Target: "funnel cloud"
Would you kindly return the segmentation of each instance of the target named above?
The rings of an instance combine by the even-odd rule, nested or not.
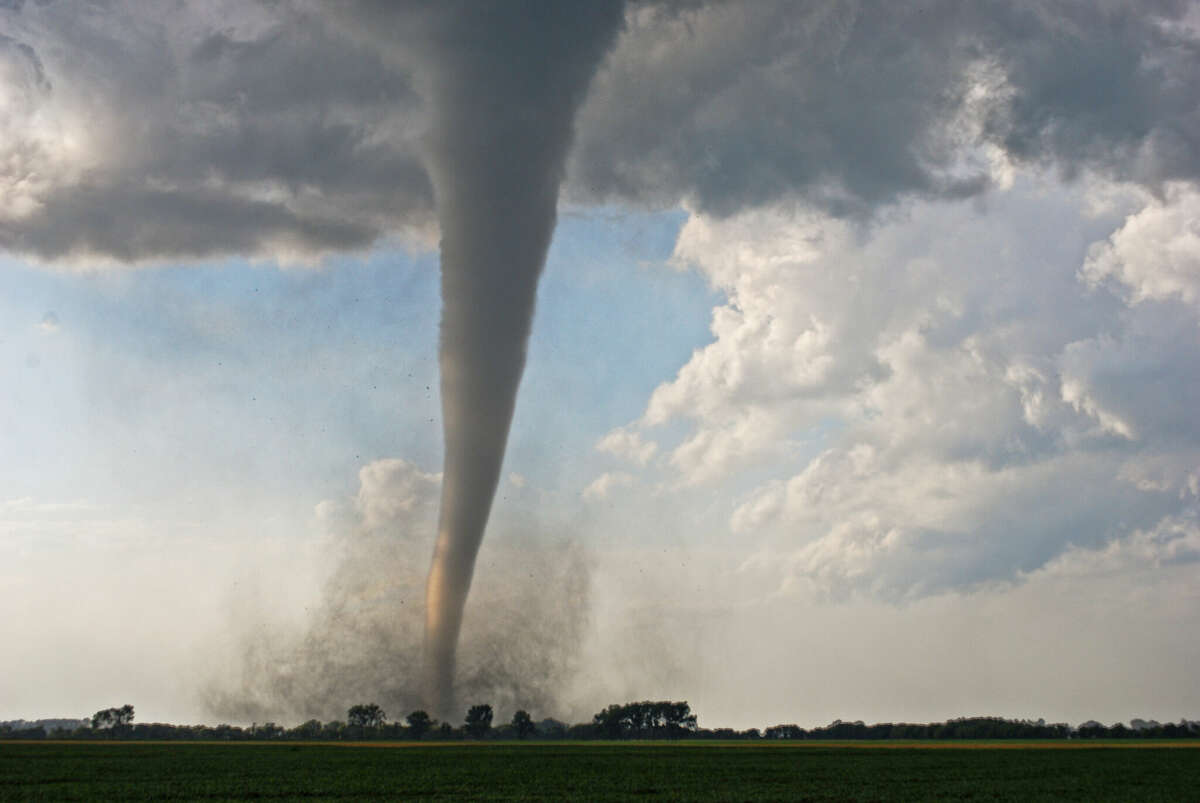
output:
[[[429,163],[441,228],[442,312],[440,358],[445,457],[437,540],[426,592],[426,652],[430,705],[441,714],[454,710],[455,651],[475,563],[499,476],[532,322],[537,285],[556,220],[556,204],[572,133],[574,114],[601,59],[620,27],[621,3],[568,4],[530,2],[488,4],[468,14],[452,8],[433,26],[434,54],[430,79],[433,110],[429,144]]]

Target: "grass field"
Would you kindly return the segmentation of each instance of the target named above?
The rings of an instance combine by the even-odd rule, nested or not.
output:
[[[152,743],[0,742],[0,800],[261,799],[475,799],[842,800],[1151,800],[1174,801],[1200,800],[1200,744],[1195,742],[1141,743],[807,743],[540,743],[442,744]]]

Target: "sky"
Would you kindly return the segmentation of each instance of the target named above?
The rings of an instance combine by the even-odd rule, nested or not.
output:
[[[672,2],[628,2],[577,110],[503,470],[465,616],[459,663],[463,690],[498,707],[581,722],[612,701],[686,698],[705,727],[933,720],[976,714],[1061,721],[1200,718],[1200,418],[1200,6],[1194,3]],[[429,160],[439,47],[462,59],[491,39],[489,18],[471,3],[415,4],[25,2],[0,2],[0,567],[1,719],[76,716],[131,702],[141,721],[195,722],[330,719],[369,697],[398,719],[414,701],[423,584],[436,533],[443,453],[439,376],[439,222]],[[470,110],[480,127],[525,103],[520,84]],[[519,31],[539,29],[539,2],[504,5]],[[437,39],[447,18],[472,35]]]

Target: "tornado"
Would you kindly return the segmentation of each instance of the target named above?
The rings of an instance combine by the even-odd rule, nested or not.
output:
[[[427,702],[443,719],[457,712],[454,695],[456,649],[477,554],[483,538],[500,473],[531,328],[538,283],[556,221],[556,207],[575,117],[592,77],[619,30],[623,14],[620,0],[573,3],[556,0],[443,4],[444,16],[431,32],[434,58],[429,85],[432,119],[426,154],[440,222],[442,311],[439,353],[445,452],[437,538],[426,588],[425,662]]]

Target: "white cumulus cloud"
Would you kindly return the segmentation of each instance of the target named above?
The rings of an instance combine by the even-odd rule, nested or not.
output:
[[[587,486],[581,494],[584,500],[592,501],[605,498],[612,490],[632,485],[634,479],[632,475],[624,472],[604,472]]]
[[[1128,248],[1122,237],[1147,215],[1172,221],[1157,238],[1185,242],[1192,199],[1180,194],[1166,207],[1156,202],[1126,219],[1088,209],[1085,189],[1062,189],[1026,173],[982,207],[910,203],[887,220],[867,228],[790,205],[722,219],[694,214],[680,234],[675,254],[726,295],[713,314],[713,340],[650,396],[644,414],[627,431],[648,433],[682,425],[682,437],[661,439],[670,456],[663,470],[681,485],[750,484],[730,515],[731,530],[761,546],[784,588],[802,587],[837,596],[857,590],[891,599],[1013,581],[1073,549],[1095,550],[1193,512],[1198,501],[1192,488],[1200,460],[1200,344],[1197,311],[1180,292],[1141,294],[1132,307],[1120,286],[1114,294],[1096,286],[1097,253]]]
[[[618,428],[605,435],[596,445],[596,449],[636,463],[643,466],[647,464],[657,452],[658,446],[655,442],[645,440],[639,432],[624,428]]]
[[[1176,186],[1166,201],[1156,201],[1127,219],[1124,225],[1103,242],[1093,247],[1081,271],[1082,276],[1093,285],[1112,280],[1119,284],[1133,303],[1177,297],[1190,304],[1200,305],[1200,194],[1188,186]]]

